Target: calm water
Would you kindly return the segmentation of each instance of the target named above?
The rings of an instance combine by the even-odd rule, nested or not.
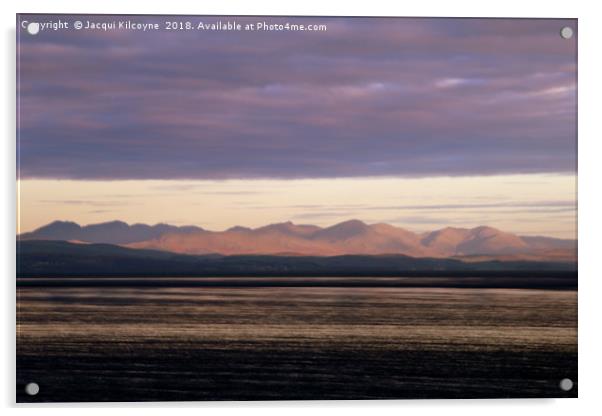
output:
[[[558,388],[559,379],[567,377],[577,380],[577,292],[554,290],[490,289],[275,287],[226,288],[220,287],[64,287],[18,287],[18,312],[17,379],[20,387],[31,380],[40,384],[40,394],[32,399],[18,390],[18,401],[238,400],[499,397],[576,397],[577,389],[567,393]]]

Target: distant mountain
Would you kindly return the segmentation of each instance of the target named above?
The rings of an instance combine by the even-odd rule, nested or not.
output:
[[[61,241],[32,240],[17,242],[17,276],[38,278],[47,277],[148,277],[157,276],[168,277],[183,276],[206,277],[231,276],[284,277],[294,276],[307,277],[339,276],[352,277],[404,276],[441,277],[446,278],[437,285],[457,285],[453,277],[477,278],[473,280],[466,280],[461,284],[474,285],[492,285],[493,281],[487,282],[491,276],[512,280],[503,284],[509,287],[576,286],[576,263],[514,261],[510,262],[488,261],[465,262],[453,259],[431,258],[414,258],[402,255],[351,255],[327,257],[321,256],[283,256],[249,255],[226,256],[216,255],[189,255],[153,250],[136,249],[106,244],[77,244]]]
[[[126,244],[145,241],[154,239],[166,234],[175,233],[182,233],[199,232],[203,229],[193,226],[189,226],[179,227],[166,224],[159,224],[151,226],[144,224],[136,224],[130,225],[121,221],[113,221],[104,223],[81,226],[77,223],[65,221],[55,221],[29,233],[25,233],[19,236],[19,240],[54,240],[75,241],[93,243]]]
[[[471,229],[453,228],[450,227],[427,234],[422,240],[423,244],[427,245],[432,251],[444,256],[455,255],[498,254],[513,254],[532,251],[532,247],[522,238],[514,234],[506,233],[491,227],[482,226]]]
[[[527,260],[576,261],[576,241],[543,237],[532,237],[520,236],[490,227],[482,226],[470,229],[449,227],[434,231],[420,234],[387,224],[367,224],[358,220],[350,220],[324,228],[313,225],[300,225],[289,222],[273,224],[254,229],[238,226],[219,232],[208,231],[198,227],[179,227],[163,224],[152,226],[141,224],[130,225],[119,221],[83,226],[70,222],[55,222],[31,232],[19,236],[19,240],[59,240],[86,243],[100,243],[117,244],[133,248],[159,250],[185,254],[262,255],[328,256],[399,254],[415,257],[426,257],[443,258],[447,257],[466,258],[472,261],[479,256],[491,260]]]

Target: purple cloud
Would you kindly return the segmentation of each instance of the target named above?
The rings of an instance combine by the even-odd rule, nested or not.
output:
[[[128,32],[45,31],[36,36],[19,36],[19,165],[21,177],[93,179],[246,178],[269,177],[281,178],[379,176],[481,175],[503,173],[574,172],[576,168],[576,39],[562,40],[558,30],[568,24],[576,30],[576,20],[532,19],[248,18],[229,18],[243,23],[260,21],[327,24],[326,32]],[[30,20],[85,20],[85,17],[20,15]],[[176,20],[217,21],[219,17],[183,17]],[[140,16],[136,20],[163,23],[163,17]],[[119,20],[117,16],[98,16],[97,21]]]

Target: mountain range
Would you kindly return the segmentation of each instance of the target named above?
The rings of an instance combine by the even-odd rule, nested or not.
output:
[[[253,229],[239,226],[223,231],[211,231],[195,226],[185,226],[181,227],[165,224],[150,225],[140,224],[129,225],[121,220],[83,226],[73,222],[56,221],[32,231],[18,236],[19,241],[36,240],[58,240],[79,243],[104,243],[139,249],[149,249],[188,254],[316,256],[403,254],[410,257],[460,258],[466,261],[506,260],[549,261],[572,262],[576,260],[577,240],[532,236],[521,236],[486,226],[471,228],[459,228],[449,227],[425,233],[416,233],[384,223],[368,224],[358,220],[350,220],[327,227],[294,224],[290,222],[279,223]]]

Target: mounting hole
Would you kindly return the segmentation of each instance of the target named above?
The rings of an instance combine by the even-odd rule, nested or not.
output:
[[[25,393],[31,396],[34,396],[38,394],[40,389],[38,384],[34,382],[30,382],[32,383],[28,383],[25,387]]]
[[[565,378],[560,381],[559,386],[561,390],[569,392],[573,387],[573,382],[572,380],[568,378]]]
[[[573,30],[571,27],[567,26],[561,29],[560,34],[563,39],[571,39],[573,36]]]
[[[35,35],[39,33],[40,27],[39,23],[35,22],[32,22],[27,25],[27,32],[31,35]]]

